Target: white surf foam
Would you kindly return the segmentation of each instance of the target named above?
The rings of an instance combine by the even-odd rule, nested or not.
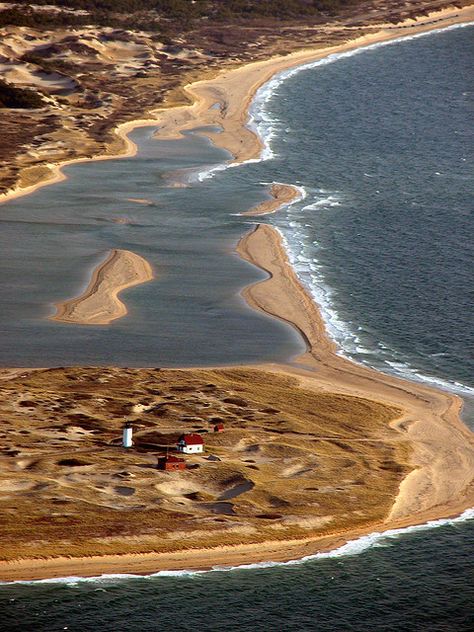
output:
[[[264,562],[231,566],[214,566],[209,570],[203,570],[161,571],[146,575],[124,574],[106,574],[94,577],[80,577],[74,576],[50,579],[26,581],[0,582],[0,586],[27,585],[60,584],[72,587],[85,583],[111,584],[131,580],[139,580],[148,581],[154,578],[169,578],[192,577],[197,578],[208,573],[223,572],[229,572],[239,570],[254,570],[299,565],[313,561],[359,555],[375,547],[390,546],[391,542],[405,536],[437,528],[456,525],[470,521],[474,519],[474,507],[466,510],[457,517],[444,519],[432,520],[425,523],[404,528],[387,530],[382,532],[373,532],[354,540],[350,540],[341,546],[331,551],[323,552],[284,562]]]
[[[377,344],[372,348],[363,345],[358,334],[349,323],[343,320],[335,307],[334,290],[324,279],[324,270],[318,259],[318,241],[313,241],[304,229],[309,225],[290,219],[287,228],[278,227],[288,257],[300,280],[308,290],[319,307],[329,335],[338,345],[338,354],[354,361],[360,361],[372,367],[398,377],[431,385],[462,396],[474,397],[474,388],[460,382],[423,373],[420,369],[406,361],[399,361],[394,358],[398,355],[397,351],[381,343]],[[299,210],[315,210],[330,206],[328,198],[307,206]],[[331,205],[341,205],[340,201]]]
[[[403,35],[398,38],[383,42],[379,42],[342,52],[330,54],[322,59],[306,63],[277,73],[257,90],[249,108],[249,117],[246,126],[259,136],[263,144],[263,148],[259,157],[240,162],[228,161],[196,171],[191,180],[200,182],[213,177],[218,173],[227,169],[247,164],[260,162],[272,159],[275,155],[272,145],[272,141],[281,127],[280,121],[269,114],[265,106],[275,94],[281,84],[290,78],[306,70],[330,64],[341,60],[386,46],[395,45],[399,43],[415,39],[429,35],[472,25],[472,21],[444,27],[430,31],[409,36]]]

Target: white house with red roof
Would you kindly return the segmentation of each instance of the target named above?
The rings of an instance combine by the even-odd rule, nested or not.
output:
[[[191,454],[202,453],[204,449],[204,441],[200,434],[193,433],[191,434],[183,434],[179,439],[177,445],[177,451],[187,454]]]

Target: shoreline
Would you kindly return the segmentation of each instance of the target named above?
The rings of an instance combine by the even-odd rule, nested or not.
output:
[[[189,573],[237,570],[269,563],[279,564],[294,563],[302,563],[316,558],[321,554],[330,554],[365,537],[384,538],[393,534],[400,535],[409,530],[436,528],[438,520],[448,523],[452,520],[458,522],[463,520],[462,510],[448,513],[439,518],[427,514],[417,522],[399,521],[389,527],[381,523],[374,523],[370,532],[365,529],[338,532],[328,535],[311,537],[294,540],[285,540],[238,545],[224,545],[207,549],[185,549],[171,553],[150,553],[83,557],[85,558],[57,557],[49,560],[27,559],[1,563],[8,574],[8,579],[0,579],[0,586],[9,586],[15,583],[26,583],[53,580],[68,583],[73,579],[93,581],[109,575],[121,579],[127,579],[129,575],[140,576],[151,576],[163,572]],[[46,563],[50,572],[45,576],[44,570]]]
[[[314,387],[337,393],[356,395],[403,409],[404,414],[390,425],[409,440],[414,452],[412,456],[413,469],[403,481],[387,521],[410,520],[435,508],[442,513],[433,515],[440,518],[445,510],[450,513],[450,505],[457,504],[465,492],[463,510],[474,506],[474,435],[460,419],[462,404],[461,397],[425,385],[388,375],[354,362],[338,354],[338,346],[328,335],[323,318],[317,305],[299,280],[289,261],[279,232],[269,225],[260,224],[240,241],[238,248],[239,255],[268,273],[270,277],[244,289],[243,296],[251,306],[290,324],[300,332],[307,345],[307,352],[293,361],[290,372],[301,377],[306,388]],[[456,481],[452,478],[451,470],[456,471]]]
[[[301,284],[290,265],[277,231],[268,226],[260,225],[239,243],[238,252],[244,259],[267,271],[270,277],[245,289],[243,294],[251,306],[288,322],[302,333],[309,351],[297,360],[301,368],[283,365],[262,365],[265,369],[297,375],[307,387],[360,396],[395,404],[403,408],[405,414],[394,422],[396,429],[407,436],[411,444],[419,448],[413,459],[414,469],[402,482],[398,496],[386,521],[372,524],[374,529],[404,528],[424,523],[428,520],[456,515],[474,504],[474,490],[468,488],[466,472],[472,476],[474,465],[474,437],[459,419],[461,400],[457,397],[429,387],[382,374],[337,355],[337,344],[326,336],[325,325],[317,306]],[[177,553],[106,556],[98,558],[53,558],[49,560],[21,560],[0,564],[11,576],[61,577],[68,571],[85,576],[106,572],[134,572],[145,574],[162,570],[210,569],[217,564],[227,565],[235,559],[244,564],[260,561],[284,561],[334,549],[351,539],[367,534],[367,524],[364,529],[348,531],[294,541],[276,541],[237,546],[224,546],[206,550],[183,550]],[[256,91],[267,79],[252,84],[253,91],[242,107],[237,127],[228,126],[221,135],[208,134],[215,145],[227,147],[240,134],[246,138],[240,152],[234,153],[236,163],[256,156],[250,152],[262,149],[262,143],[245,125],[243,117]],[[57,179],[49,180],[6,196],[2,201],[32,192],[38,188],[67,178],[60,170],[66,163],[55,166]],[[123,132],[129,157],[135,154],[137,148],[125,135],[137,126],[158,124],[158,119],[125,124]],[[429,484],[437,486],[429,500],[421,493]],[[441,474],[456,472],[456,480],[440,480]],[[325,49],[317,53],[321,58],[339,50]],[[286,68],[304,63],[293,59]],[[197,92],[192,92],[197,104],[202,102]],[[439,21],[427,30],[442,28]],[[119,156],[105,156],[93,159],[113,159]],[[354,40],[346,50],[358,47]],[[195,128],[197,118],[187,123]],[[176,135],[186,128],[177,126]],[[398,39],[399,33],[385,39]],[[68,164],[90,159],[71,160]],[[279,67],[270,76],[284,69]],[[437,450],[443,445],[442,456]],[[433,452],[433,442],[438,447]],[[432,438],[435,430],[437,441]],[[428,411],[427,418],[420,419]],[[463,10],[452,10],[459,14]]]
[[[242,216],[261,216],[274,213],[286,206],[290,205],[295,201],[301,197],[300,191],[293,185],[274,183],[271,186],[268,192],[271,198],[255,206],[249,210],[239,214]]]
[[[126,315],[128,311],[125,304],[118,298],[118,294],[126,289],[152,280],[154,276],[151,266],[144,258],[128,250],[113,249],[108,257],[93,270],[91,278],[85,291],[79,296],[55,304],[56,313],[48,319],[69,324],[92,325],[108,325],[113,321]]]
[[[49,175],[26,187],[15,187],[0,195],[0,205],[14,199],[33,193],[40,188],[61,182],[68,178],[61,169],[68,166],[90,161],[113,160],[136,156],[137,148],[127,135],[136,128],[151,126],[160,126],[154,137],[166,140],[180,139],[182,132],[198,127],[215,126],[222,129],[217,133],[205,131],[200,132],[212,141],[217,147],[225,149],[234,156],[231,164],[259,158],[264,145],[256,133],[247,126],[250,105],[258,89],[280,72],[323,59],[331,55],[354,50],[374,44],[396,40],[460,24],[474,22],[474,4],[461,8],[448,8],[432,12],[415,19],[411,18],[395,25],[383,23],[366,27],[370,32],[364,36],[351,39],[352,27],[345,27],[348,34],[348,40],[342,44],[324,46],[316,49],[305,49],[279,57],[272,57],[263,61],[252,62],[233,68],[225,68],[213,79],[198,80],[182,87],[191,99],[191,105],[157,108],[150,112],[151,118],[137,119],[119,124],[112,132],[125,145],[121,151],[42,164],[49,169]]]

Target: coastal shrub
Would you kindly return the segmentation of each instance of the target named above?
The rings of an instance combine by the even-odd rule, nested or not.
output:
[[[0,78],[0,108],[15,108],[30,109],[43,107],[44,102],[40,95],[32,90],[19,88],[15,87]]]
[[[28,0],[17,0],[14,6],[0,12],[0,26],[9,25],[50,28],[58,28],[66,26],[82,26],[91,24],[106,26],[133,28],[150,31],[158,31],[167,34],[191,30],[195,25],[197,20],[205,18],[206,22],[226,22],[239,20],[272,19],[282,20],[310,18],[322,12],[333,14],[348,5],[362,4],[362,0],[196,0],[192,2],[188,0],[36,0],[33,7]],[[52,5],[64,10],[51,11],[46,8]]]

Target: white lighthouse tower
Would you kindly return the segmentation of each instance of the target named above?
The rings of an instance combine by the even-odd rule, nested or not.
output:
[[[124,448],[131,448],[133,444],[132,438],[133,432],[133,427],[131,422],[126,422],[123,428],[123,440],[122,444]]]

